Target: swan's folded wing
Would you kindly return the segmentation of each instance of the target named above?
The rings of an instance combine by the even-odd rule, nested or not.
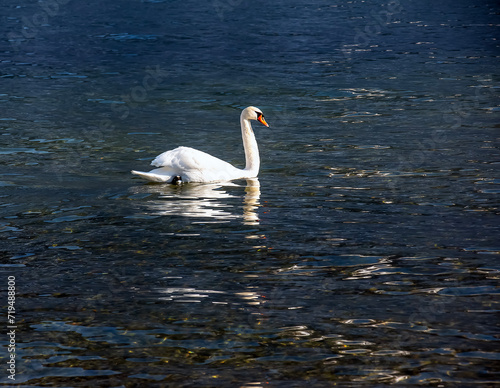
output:
[[[180,176],[183,182],[204,182],[227,181],[240,178],[244,176],[244,171],[236,168],[230,164],[222,160],[212,156],[204,152],[187,147],[179,147],[175,149],[164,153],[155,158],[151,164],[156,167],[167,170],[171,176]]]
[[[173,171],[208,170],[212,170],[216,171],[234,167],[222,160],[212,156],[204,152],[188,147],[179,147],[173,150],[165,152],[156,157],[150,164],[156,167],[168,167]]]

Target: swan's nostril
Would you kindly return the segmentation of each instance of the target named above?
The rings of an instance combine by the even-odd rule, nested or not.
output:
[[[257,120],[258,118],[258,121],[267,127],[269,127],[269,125],[264,118],[265,117],[261,114],[259,114]]]

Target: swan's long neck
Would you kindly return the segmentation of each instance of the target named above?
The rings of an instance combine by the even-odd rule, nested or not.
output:
[[[257,142],[249,120],[242,117],[240,119],[241,124],[242,136],[245,153],[246,161],[246,165],[245,170],[250,172],[252,176],[257,176],[260,167],[260,163],[259,152]]]

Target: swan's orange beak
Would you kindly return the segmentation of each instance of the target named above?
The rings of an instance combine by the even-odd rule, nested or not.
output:
[[[264,125],[264,126],[269,127],[268,123],[265,120],[262,114],[260,114],[257,119],[258,121]]]

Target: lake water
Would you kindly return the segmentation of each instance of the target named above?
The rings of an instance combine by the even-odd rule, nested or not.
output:
[[[206,2],[165,0],[87,2],[49,0],[0,3],[0,199],[2,319],[0,385],[26,387],[277,387],[492,386],[500,381],[499,281],[500,276],[499,169],[499,7],[495,2],[481,1],[263,1],[219,0]],[[211,185],[189,184],[178,187],[146,183],[130,175],[132,169],[147,170],[153,157],[180,144],[195,147],[241,167],[244,163],[239,126],[240,110],[251,104],[262,109],[271,128],[253,124],[262,156],[259,179]],[[8,322],[8,279],[15,279],[15,316]],[[15,375],[6,368],[14,349]],[[15,332],[15,348],[9,347],[8,330]]]

